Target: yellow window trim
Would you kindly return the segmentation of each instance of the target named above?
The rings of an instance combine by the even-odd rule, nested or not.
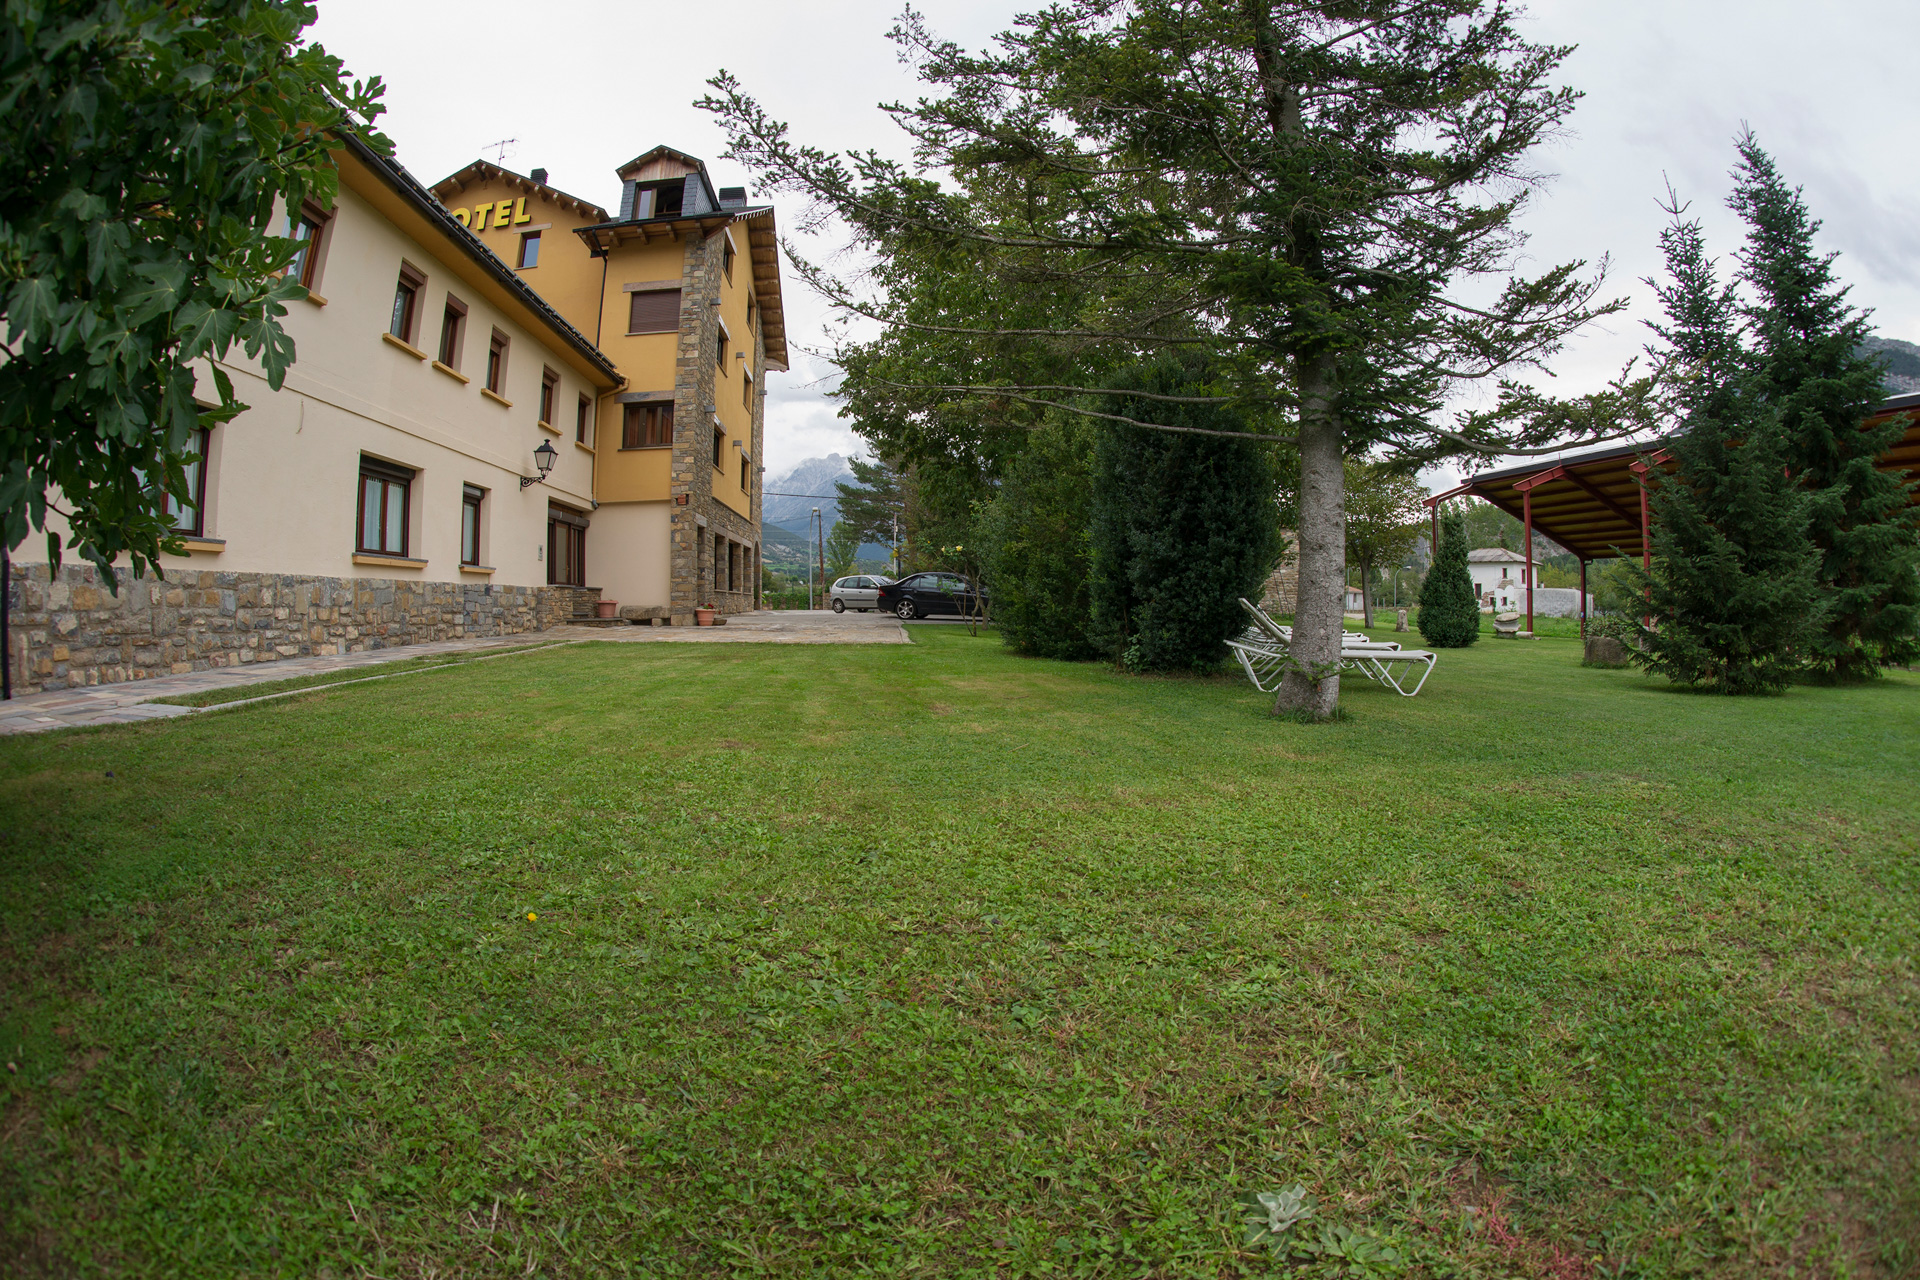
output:
[[[501,396],[489,388],[482,387],[481,394],[485,397],[490,399],[507,408],[512,408],[512,402]]]
[[[428,560],[359,552],[355,552],[352,557],[352,562],[357,565],[366,565],[398,568],[419,569],[427,566]]]
[[[464,574],[479,575],[484,576],[493,574],[496,570],[494,566],[485,566],[462,564],[459,568],[460,572]]]
[[[427,353],[415,347],[411,344],[387,331],[382,331],[381,336],[385,342],[411,355],[417,359],[424,361],[431,359]]]
[[[448,365],[437,359],[432,361],[433,368],[455,379],[464,385],[470,383],[470,378]]]

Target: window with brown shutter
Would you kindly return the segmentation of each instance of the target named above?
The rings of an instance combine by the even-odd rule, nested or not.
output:
[[[418,295],[426,283],[426,275],[404,260],[401,264],[394,298],[389,330],[393,337],[409,344],[414,343],[418,305]]]
[[[438,361],[451,369],[459,370],[464,337],[464,322],[468,310],[467,305],[448,293],[443,313],[443,322]]]
[[[496,395],[504,395],[509,338],[496,328],[491,336],[487,365],[485,387]]]
[[[629,333],[677,332],[679,326],[681,293],[679,289],[635,291],[630,296]]]
[[[210,438],[210,430],[202,428],[189,437],[189,452],[193,460],[184,464],[183,469],[190,497],[187,503],[183,503],[171,493],[164,493],[166,510],[173,530],[198,537],[204,533],[205,464]]]
[[[591,399],[583,394],[579,399],[576,420],[576,441],[583,444],[590,444],[588,437],[589,419],[591,408]]]
[[[310,290],[315,286],[322,240],[331,214],[312,201],[307,201],[297,216],[290,216],[290,237],[301,245],[287,268],[289,275]]]
[[[669,446],[673,441],[673,404],[669,401],[646,403],[630,403],[624,406],[622,444],[622,449]]]
[[[548,367],[543,370],[539,404],[539,423],[557,430],[553,426],[556,415],[559,375]]]

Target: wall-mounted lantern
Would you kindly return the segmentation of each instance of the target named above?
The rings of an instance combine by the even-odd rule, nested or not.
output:
[[[535,478],[521,477],[519,485],[523,489],[546,481],[557,460],[558,454],[549,441],[543,441],[533,453],[539,473]]]

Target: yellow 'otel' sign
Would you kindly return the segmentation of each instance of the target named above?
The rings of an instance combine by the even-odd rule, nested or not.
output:
[[[487,230],[490,214],[493,225],[496,229],[531,222],[531,215],[526,212],[526,197],[515,199],[503,199],[491,204],[482,204],[470,210],[464,207],[451,210],[452,216],[464,226],[468,226],[476,232]]]

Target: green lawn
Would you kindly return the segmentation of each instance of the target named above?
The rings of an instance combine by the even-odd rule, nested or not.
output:
[[[1102,668],[1021,660],[958,627],[920,627],[910,646],[584,645],[145,726],[0,741],[0,1275],[915,1275],[1914,1276],[1920,1273],[1920,678],[1742,701],[1675,693],[1633,672],[1580,668],[1576,642],[1552,638],[1451,652],[1415,701],[1349,680],[1341,724],[1275,722],[1244,682],[1121,678]],[[1317,1210],[1278,1242],[1245,1247],[1240,1198],[1301,1183]]]

